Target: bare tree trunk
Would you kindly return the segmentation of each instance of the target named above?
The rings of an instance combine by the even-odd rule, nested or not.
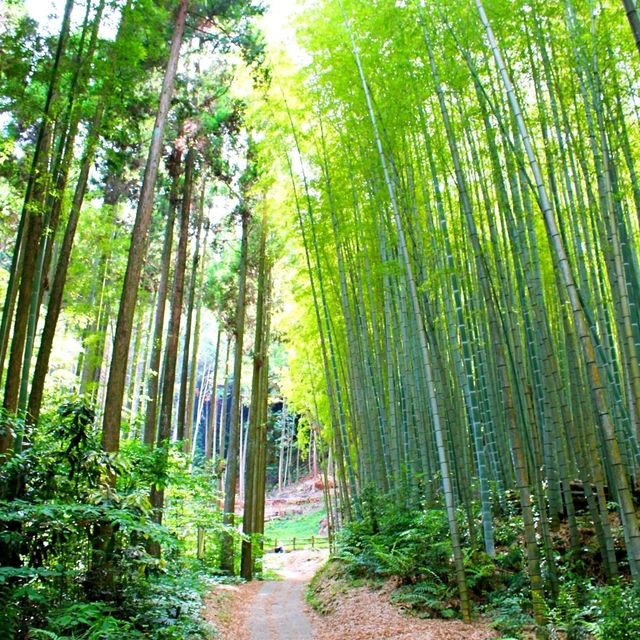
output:
[[[219,363],[221,361],[219,357],[222,329],[219,325],[217,335],[213,376],[207,428],[205,439],[205,460],[211,460],[214,454],[216,441],[217,397],[217,386]]]
[[[232,526],[235,520],[235,502],[239,463],[238,459],[240,432],[240,400],[245,310],[247,262],[248,254],[248,240],[249,212],[245,210],[242,214],[242,233],[239,280],[235,325],[235,353],[234,360],[233,393],[230,417],[230,432],[224,491],[225,495],[223,520],[224,524]],[[234,571],[233,537],[228,534],[223,534],[221,544],[221,569],[230,573]]]
[[[640,52],[640,18],[635,0],[622,0],[623,5],[631,28],[634,40],[639,52]]]
[[[41,123],[39,129],[22,211],[13,256],[0,329],[0,381],[2,375],[16,299],[21,282],[21,277],[25,258],[28,254],[27,247],[23,244],[27,241],[31,218],[41,213],[32,210],[35,195],[40,190],[37,186],[37,182],[43,178],[42,166],[46,166],[47,149],[50,141],[50,121],[58,85],[61,63],[68,39],[71,15],[74,4],[73,0],[67,0],[59,37]],[[4,436],[0,440],[0,452],[5,451]],[[23,345],[19,346],[20,353],[23,349]],[[31,258],[35,260],[35,255]]]
[[[265,282],[265,308],[263,314],[263,321],[264,325],[262,349],[263,357],[259,380],[260,396],[258,404],[259,412],[257,443],[259,453],[256,464],[256,476],[254,480],[254,508],[252,518],[253,531],[263,537],[264,533],[266,482],[267,440],[267,429],[269,414],[269,384],[268,380],[269,368],[270,318],[271,265],[268,261]],[[261,542],[259,551],[263,552],[263,543]],[[255,565],[256,558],[252,558]]]
[[[165,367],[162,388],[160,411],[160,419],[157,442],[158,447],[166,447],[171,434],[171,429],[176,371],[176,365],[184,292],[184,284],[188,247],[189,226],[195,158],[195,151],[191,148],[187,154],[185,171],[184,190],[180,221],[180,232],[176,258],[173,287],[171,300],[172,304],[165,353]],[[150,499],[156,521],[161,523],[164,500],[164,486],[153,485],[151,492]],[[165,448],[162,465],[166,464],[168,454]],[[159,553],[159,549],[155,549],[155,554]]]
[[[139,338],[139,343],[134,350],[134,356],[135,363],[132,367],[131,372],[129,426],[128,438],[139,440],[141,435],[139,427],[138,415],[142,404],[142,397],[144,389],[144,383],[149,355],[151,338],[154,316],[153,310],[157,296],[157,290],[151,301],[152,303],[151,307],[148,311],[148,318],[146,327],[140,327]],[[144,313],[140,319],[141,326],[144,319]]]
[[[82,369],[80,377],[80,394],[85,396],[92,402],[97,402],[97,393],[105,350],[107,331],[110,319],[110,305],[108,299],[105,300],[107,290],[110,284],[109,277],[110,255],[105,252],[100,257],[98,264],[98,282],[96,287],[99,292],[94,319],[90,327],[86,328],[83,334],[83,345],[84,353],[82,363]]]
[[[94,117],[81,164],[81,169],[58,258],[56,270],[50,294],[45,321],[33,377],[28,407],[28,420],[35,424],[39,417],[42,401],[45,379],[48,372],[49,362],[60,312],[69,263],[78,222],[88,180],[89,171],[93,163],[104,106],[102,103],[97,109]]]
[[[23,261],[20,286],[15,316],[15,320],[6,380],[3,407],[10,414],[15,414],[18,408],[18,402],[22,361],[26,337],[31,298],[33,288],[37,254],[43,227],[43,216],[39,210],[30,210],[24,246],[25,257]],[[39,191],[42,196],[45,188],[43,182],[46,171],[46,151],[41,154],[41,164],[38,170],[39,175],[34,186],[34,192]],[[13,449],[15,442],[14,435],[9,428],[6,433],[0,437],[0,453],[8,453]],[[43,144],[48,148],[50,135],[49,131]],[[35,204],[34,199],[30,202],[31,207]]]
[[[184,344],[182,354],[182,363],[180,381],[180,387],[177,416],[177,441],[184,441],[187,433],[187,421],[190,421],[187,415],[188,396],[188,384],[190,372],[190,359],[192,335],[193,314],[194,308],[200,249],[202,224],[202,209],[200,209],[198,215],[198,225],[196,235],[196,244],[193,255],[191,269],[188,295],[186,324],[184,338]],[[193,370],[190,375],[194,375]]]
[[[194,435],[194,415],[195,393],[197,379],[198,361],[202,315],[202,303],[201,296],[206,260],[209,225],[207,221],[207,223],[198,270],[197,282],[195,283],[194,304],[196,308],[196,313],[190,369],[191,373],[188,384],[185,429],[185,452],[189,453],[194,449],[200,425],[201,415],[200,409],[197,413],[196,426]],[[205,183],[203,179],[200,203],[200,224],[203,225],[204,207],[204,195]],[[200,386],[201,394],[206,380],[204,370]]]
[[[217,454],[219,458],[223,458],[226,454],[225,439],[228,421],[228,408],[227,395],[230,353],[231,343],[231,336],[227,335],[226,338],[225,366],[223,378],[223,389],[221,401],[220,416],[218,427],[217,439],[218,443],[217,448]]]
[[[52,176],[55,182],[52,194],[47,200],[45,219],[46,230],[42,235],[37,257],[23,359],[18,406],[22,413],[26,407],[28,395],[28,385],[36,333],[44,290],[44,277],[49,272],[53,249],[69,173],[74,154],[74,148],[81,117],[81,111],[78,107],[77,98],[85,91],[98,39],[98,33],[106,0],[101,0],[97,8],[92,27],[90,40],[84,61],[82,61],[82,40],[79,46],[77,63],[78,67],[74,76],[67,112],[68,125],[62,133],[55,163],[56,167]],[[81,165],[81,170],[72,205],[81,207],[86,187],[88,172],[86,164],[92,165],[97,143],[97,131],[100,125],[104,108],[104,97],[97,104]],[[82,39],[85,34],[89,10],[88,5]],[[73,210],[69,215],[72,220]],[[75,234],[75,226],[71,233]]]
[[[161,354],[170,267],[173,241],[173,234],[175,215],[178,198],[178,178],[180,174],[181,152],[174,147],[168,166],[169,172],[172,177],[163,248],[160,279],[157,301],[151,359],[149,368],[150,372],[147,391],[148,399],[146,409],[144,433],[143,442],[152,448],[157,436],[157,409]]]
[[[261,462],[264,458],[260,433],[260,426],[263,418],[261,414],[263,385],[262,384],[262,371],[265,360],[265,332],[266,326],[265,309],[267,276],[266,269],[266,215],[263,215],[260,244],[258,275],[258,294],[256,302],[256,312],[253,369],[249,421],[247,432],[247,457],[243,526],[243,533],[250,538],[242,542],[241,561],[241,576],[246,580],[252,580],[254,567],[252,534],[260,530],[259,516],[258,512],[261,471]]]
[[[134,226],[131,236],[131,241],[115,333],[113,352],[106,394],[102,436],[102,443],[105,450],[113,452],[119,449],[121,414],[130,339],[143,261],[146,251],[146,241],[150,224],[154,190],[162,149],[165,125],[173,92],[175,78],[186,20],[188,0],[180,0],[174,23],[173,35],[155,122]]]

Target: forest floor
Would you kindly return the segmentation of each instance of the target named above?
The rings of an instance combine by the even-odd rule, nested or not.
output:
[[[486,640],[497,637],[495,631],[480,623],[468,625],[458,621],[428,620],[410,616],[389,602],[389,596],[395,585],[388,583],[381,589],[375,590],[368,586],[346,587],[329,579],[315,583],[314,596],[321,590],[322,614],[313,610],[305,600],[305,587],[327,558],[327,551],[297,551],[284,554],[265,554],[265,567],[268,572],[275,572],[281,580],[256,581],[246,584],[218,586],[208,598],[204,617],[220,630],[220,640],[469,640]]]
[[[322,478],[318,475],[314,478],[309,476],[302,479],[297,483],[289,485],[279,492],[275,489],[267,494],[265,508],[265,522],[280,518],[303,515],[308,513],[321,510],[324,505]]]

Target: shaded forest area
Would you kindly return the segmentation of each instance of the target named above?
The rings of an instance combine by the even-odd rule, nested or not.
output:
[[[640,638],[640,204],[639,159],[640,23],[636,0],[432,0],[323,0],[268,6],[245,0],[66,0],[57,19],[31,16],[22,0],[0,3],[0,361],[0,627],[14,638],[203,638],[212,632],[201,619],[202,598],[214,581],[261,576],[266,490],[310,475],[323,490],[334,558],[324,571],[346,580],[398,580],[392,599],[420,616],[490,618],[502,637]]]

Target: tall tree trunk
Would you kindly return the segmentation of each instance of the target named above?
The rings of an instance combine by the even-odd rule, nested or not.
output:
[[[46,165],[51,133],[50,131],[54,105],[60,78],[60,67],[69,37],[70,21],[74,4],[73,0],[67,0],[66,3],[43,112],[42,120],[39,128],[20,220],[14,250],[0,328],[0,380],[1,382],[9,340],[10,328],[13,317],[15,303],[21,283],[25,257],[28,255],[27,247],[23,244],[27,241],[31,219],[36,215],[41,215],[39,211],[33,207],[33,199],[40,190],[36,184],[45,177],[43,169]],[[0,437],[0,454],[4,451],[5,444]],[[19,349],[22,353],[23,345]]]
[[[267,282],[266,247],[267,226],[265,213],[262,218],[259,253],[258,278],[258,292],[256,304],[256,314],[251,399],[249,417],[245,492],[243,526],[243,532],[249,539],[242,542],[241,557],[241,576],[246,580],[252,580],[254,568],[253,548],[255,541],[252,536],[260,530],[259,516],[257,509],[259,502],[258,494],[262,472],[260,464],[264,458],[260,433],[260,426],[263,418],[261,414],[263,385],[261,385],[262,373],[265,357],[265,330],[266,326],[265,311],[266,289]]]
[[[235,508],[236,488],[238,480],[240,432],[240,411],[241,379],[245,317],[246,286],[248,253],[248,237],[250,213],[243,206],[242,215],[242,232],[240,262],[238,281],[238,294],[235,318],[235,328],[234,332],[235,344],[232,399],[230,417],[230,429],[224,490],[224,508],[223,521],[225,525],[233,526],[235,519]],[[221,569],[232,574],[234,570],[234,541],[232,535],[224,533],[221,539]]]
[[[148,399],[146,408],[143,442],[151,448],[156,441],[157,433],[157,417],[158,391],[160,379],[160,366],[166,304],[172,251],[175,214],[178,201],[178,181],[180,173],[181,159],[181,152],[175,145],[168,163],[168,169],[172,179],[170,191],[161,264],[160,280],[157,298],[152,350],[150,362],[147,392]]]
[[[265,287],[265,296],[263,316],[263,329],[262,348],[263,358],[259,380],[260,397],[258,404],[258,423],[257,446],[259,453],[256,462],[256,467],[253,485],[254,501],[254,509],[252,517],[252,525],[254,532],[260,536],[260,555],[262,555],[263,547],[265,514],[266,490],[267,444],[267,429],[269,422],[269,354],[271,315],[271,263],[268,259],[266,268]],[[253,559],[254,565],[257,559],[254,555]]]
[[[76,187],[62,243],[59,254],[54,278],[50,293],[46,317],[37,357],[29,399],[28,410],[28,420],[32,423],[36,423],[39,417],[42,403],[43,391],[58,320],[61,309],[64,290],[75,235],[88,180],[89,172],[92,165],[99,137],[100,126],[104,109],[104,104],[100,104],[96,110],[82,160],[80,174]]]
[[[60,147],[52,176],[55,181],[51,197],[46,198],[45,227],[38,250],[23,359],[18,406],[21,412],[26,408],[32,357],[44,288],[44,279],[49,270],[51,259],[70,169],[74,154],[75,143],[81,118],[81,111],[77,104],[78,98],[85,92],[98,39],[98,33],[106,0],[101,0],[96,10],[86,55],[82,52],[90,4],[87,2],[87,15],[78,53],[78,62],[69,96],[68,117],[68,126],[61,136]],[[80,176],[73,201],[73,207],[79,201],[81,207],[86,185],[88,173],[85,169],[86,164],[92,165],[97,143],[97,137],[102,117],[104,98],[99,100],[87,140],[85,152],[82,159]]]
[[[106,451],[114,452],[119,450],[121,418],[130,339],[143,261],[146,252],[147,236],[150,224],[154,190],[162,149],[165,125],[173,92],[175,78],[186,21],[188,0],[180,0],[175,19],[169,57],[165,73],[140,195],[129,251],[115,333],[111,365],[107,387],[102,434],[102,444]]]
[[[196,287],[198,276],[198,267],[200,256],[201,235],[203,220],[203,211],[199,205],[198,210],[198,219],[196,235],[196,244],[193,253],[188,294],[186,321],[182,354],[182,363],[180,381],[180,386],[177,415],[177,441],[184,441],[187,431],[186,424],[192,420],[187,416],[188,394],[188,383],[190,375],[194,375],[194,370],[190,371],[190,359],[192,335],[193,316],[196,293]]]
[[[224,458],[226,454],[226,441],[227,429],[229,421],[228,416],[228,410],[229,406],[228,397],[228,383],[229,365],[232,337],[226,334],[226,348],[224,361],[225,365],[223,379],[223,386],[220,413],[217,436],[217,452],[218,458]]]
[[[188,249],[189,221],[190,217],[196,153],[194,149],[190,149],[187,154],[185,171],[184,188],[180,219],[180,231],[174,273],[174,277],[171,301],[171,310],[164,358],[165,366],[162,384],[160,411],[160,418],[157,442],[158,448],[163,447],[161,467],[165,468],[168,458],[168,445],[171,433],[172,419],[175,391],[176,366],[184,292],[184,284]],[[154,510],[154,519],[159,523],[161,522],[165,488],[160,482],[152,487],[150,497],[151,506]],[[157,547],[153,549],[156,555],[160,553]]]
[[[635,0],[621,0],[628,19],[637,49],[640,53],[640,18]]]
[[[34,287],[34,277],[36,269],[36,259],[43,227],[43,216],[36,202],[35,192],[41,192],[37,198],[40,202],[46,188],[44,184],[46,169],[46,151],[41,154],[41,163],[34,187],[34,198],[30,203],[30,209],[24,246],[25,256],[22,265],[22,270],[9,360],[8,365],[3,406],[7,413],[12,414],[17,413],[20,384],[20,375],[28,322],[31,298]],[[0,436],[0,454],[12,452],[15,442],[14,435],[9,427],[6,433]],[[43,143],[46,148],[49,144],[50,132]]]
[[[219,324],[217,333],[211,394],[205,441],[205,460],[211,460],[215,453],[216,448],[217,406],[217,395],[218,373],[220,361],[220,347],[222,332],[222,328]]]
[[[202,287],[206,263],[209,228],[208,220],[207,223],[198,270],[198,277],[195,286],[196,291],[195,298],[196,313],[190,369],[191,373],[188,384],[185,429],[185,453],[191,453],[195,446],[201,420],[201,411],[197,412],[194,430],[194,416],[195,392],[197,379],[198,363],[202,317]],[[204,198],[205,182],[203,178],[200,202],[200,211],[199,215],[202,225],[204,213]],[[206,366],[200,381],[200,394],[204,390]]]

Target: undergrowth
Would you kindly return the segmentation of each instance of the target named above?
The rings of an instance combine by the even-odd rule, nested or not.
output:
[[[398,585],[391,595],[393,601],[413,614],[422,617],[453,618],[459,616],[459,603],[447,517],[443,508],[407,508],[372,491],[365,491],[361,502],[362,518],[346,525],[339,534],[337,559],[327,571],[351,580],[378,580],[395,579]],[[640,636],[640,591],[625,580],[609,585],[601,584],[599,575],[584,575],[584,567],[595,565],[596,560],[584,557],[582,563],[570,565],[567,559],[557,554],[559,581],[556,594],[548,594],[549,638],[568,640],[637,640]],[[496,557],[492,558],[466,538],[463,549],[467,582],[474,611],[489,618],[503,638],[520,638],[534,628],[521,534],[522,524],[517,512],[498,520],[495,529]],[[328,606],[312,581],[308,594],[309,601],[321,611]],[[327,574],[320,574],[323,581],[327,584]],[[339,579],[331,589],[339,590]]]
[[[158,463],[163,451],[150,452],[138,443],[128,443],[117,457],[104,453],[92,411],[81,402],[66,402],[56,411],[46,414],[36,430],[17,423],[12,426],[25,440],[27,446],[0,467],[0,639],[107,640],[145,638],[156,640],[193,640],[210,637],[211,631],[201,620],[202,598],[211,580],[217,547],[215,541],[222,526],[220,513],[211,497],[211,473],[188,468],[177,446],[169,450],[169,466]],[[148,500],[150,486],[167,486],[165,527],[154,521]],[[196,559],[196,527],[210,532],[205,553]],[[162,549],[161,558],[153,549]]]

